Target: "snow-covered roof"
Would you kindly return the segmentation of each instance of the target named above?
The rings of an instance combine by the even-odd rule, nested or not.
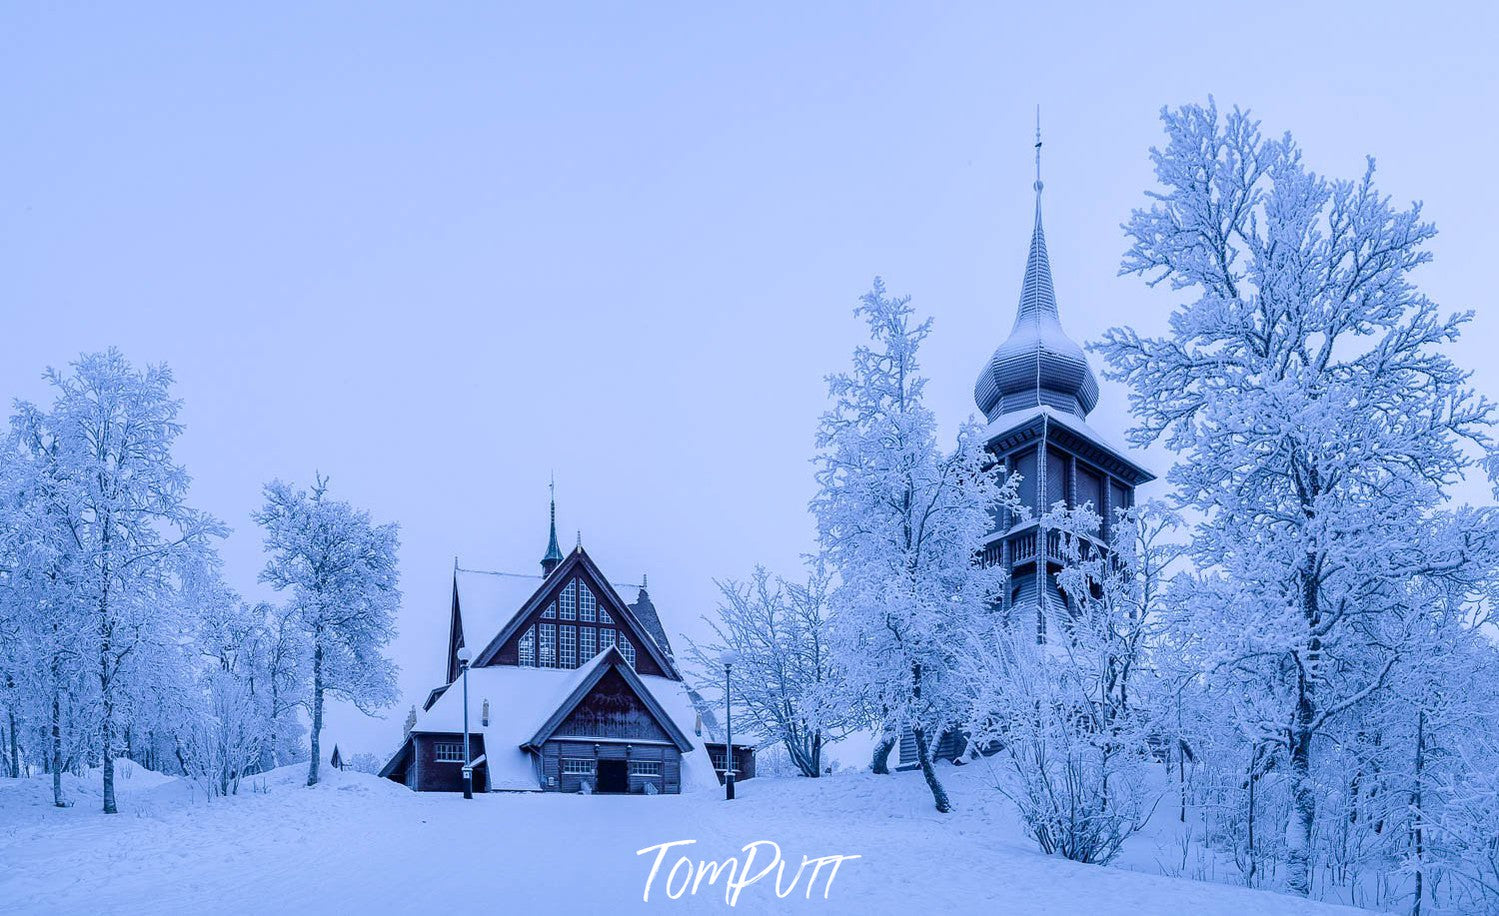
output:
[[[1130,456],[1129,452],[1116,445],[1075,414],[1043,405],[1016,410],[998,415],[987,424],[984,435],[987,442],[1006,436],[1041,418],[1062,427],[1087,440],[1096,447],[1139,472],[1142,482],[1154,479],[1156,475]]]
[[[542,576],[468,569],[455,567],[454,579],[458,597],[464,643],[475,652],[481,651],[522,608],[547,579]],[[633,593],[642,587],[636,585],[609,583],[622,596]]]
[[[1047,403],[1084,417],[1095,407],[1100,389],[1083,349],[1066,334],[1060,323],[1042,222],[1041,205],[1041,183],[1037,181],[1035,220],[1015,322],[1010,335],[994,352],[984,366],[975,385],[975,401],[988,418],[1029,406]]]
[[[520,749],[610,653],[606,649],[575,670],[504,666],[470,668],[468,675],[469,732],[483,735],[492,787],[503,790],[536,790],[541,788],[531,754]],[[682,755],[682,791],[718,787],[717,778],[701,737],[696,732],[696,711],[684,682],[654,676],[636,675],[643,686],[694,747]],[[463,729],[463,685],[460,678],[426,711],[419,714],[413,733],[461,733]],[[482,725],[483,704],[488,699],[490,712],[489,726]]]

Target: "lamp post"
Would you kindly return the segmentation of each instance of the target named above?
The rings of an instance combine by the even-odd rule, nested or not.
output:
[[[463,683],[463,752],[464,756],[462,774],[464,782],[464,799],[473,799],[472,784],[472,774],[470,746],[468,686],[467,675],[469,666],[472,656],[471,650],[466,646],[461,646],[457,651],[456,655],[461,667]]]
[[[735,770],[734,751],[732,740],[731,668],[739,659],[739,653],[729,648],[720,654],[720,660],[725,668],[726,739],[725,770],[725,786],[726,800],[735,800]]]

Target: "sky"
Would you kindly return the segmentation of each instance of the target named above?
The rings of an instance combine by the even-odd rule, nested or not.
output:
[[[327,735],[353,751],[393,751],[407,708],[443,679],[452,565],[533,573],[546,545],[548,478],[555,473],[563,547],[578,538],[615,581],[650,580],[651,594],[679,651],[716,606],[715,579],[746,577],[757,562],[792,578],[813,542],[811,444],[829,373],[844,368],[863,331],[851,308],[877,275],[936,321],[921,358],[947,436],[972,412],[975,375],[1012,324],[1031,223],[1035,105],[1042,106],[1046,230],[1063,325],[1082,342],[1120,323],[1159,332],[1176,299],[1119,274],[1123,222],[1153,184],[1147,150],[1161,140],[1160,107],[1215,99],[1253,109],[1269,135],[1292,131],[1316,171],[1354,178],[1375,155],[1382,189],[1400,203],[1418,199],[1441,230],[1419,282],[1445,308],[1477,311],[1456,355],[1481,391],[1499,396],[1499,315],[1490,302],[1499,194],[1495,181],[1498,16],[1485,4],[1053,4],[787,4],[103,5],[87,8],[16,2],[0,11],[0,398],[45,399],[42,371],[108,346],[173,369],[187,427],[175,454],[193,476],[192,501],[233,527],[221,549],[229,582],[246,597],[276,597],[256,579],[265,557],[251,516],[266,481],[329,475],[333,493],[401,526],[403,604],[393,654],[405,697],[382,720],[335,708]],[[1119,443],[1130,423],[1124,391],[1108,382],[1090,424]],[[1172,456],[1148,453],[1145,463],[1164,472]]]

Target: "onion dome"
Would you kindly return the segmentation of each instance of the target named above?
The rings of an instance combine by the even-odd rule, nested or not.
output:
[[[1060,323],[1042,223],[1041,206],[1042,181],[1035,181],[1036,199],[1035,221],[1016,319],[1009,338],[997,348],[982,370],[975,386],[975,402],[990,421],[1003,414],[1032,407],[1049,406],[1084,418],[1095,407],[1099,393],[1098,383],[1082,348],[1064,333]]]

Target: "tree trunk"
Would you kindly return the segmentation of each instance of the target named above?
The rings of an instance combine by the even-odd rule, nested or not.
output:
[[[311,756],[307,786],[315,786],[318,781],[320,750],[320,731],[322,726],[324,691],[322,670],[323,652],[319,633],[314,652],[313,677],[313,708],[311,732]]]
[[[1420,916],[1424,889],[1424,836],[1422,807],[1423,803],[1422,783],[1424,764],[1424,731],[1425,715],[1423,709],[1418,712],[1413,788],[1411,801],[1414,818],[1414,828],[1413,832],[1415,863],[1414,884],[1414,898],[1411,912],[1412,916]]]
[[[63,797],[61,780],[62,760],[61,711],[60,696],[54,685],[52,701],[51,738],[51,766],[54,800],[54,805],[59,808],[66,807]]]
[[[108,518],[103,525],[102,548],[104,557],[101,572],[99,603],[100,667],[99,672],[102,706],[101,736],[102,766],[103,810],[105,814],[117,814],[114,779],[113,730],[113,717],[114,711],[110,657],[112,649],[112,624],[110,619],[109,586],[111,573],[109,549],[110,545],[110,530]]]
[[[819,778],[822,774],[822,746],[823,742],[821,732],[817,731],[813,735],[811,760],[812,766],[812,778]]]
[[[871,764],[871,773],[883,775],[889,775],[888,759],[896,743],[896,738],[882,738],[874,749]]]
[[[1314,715],[1312,700],[1304,687],[1297,705],[1289,758],[1292,787],[1292,809],[1287,831],[1288,888],[1294,893],[1308,897],[1311,892],[1311,845],[1315,814],[1315,792],[1312,784],[1311,763],[1312,724]]]
[[[20,763],[20,754],[14,708],[10,707],[8,711],[11,766],[11,778],[19,778],[21,774]]]
[[[927,743],[923,728],[917,726],[913,731],[915,738],[920,766],[928,787],[932,793],[936,810],[940,813],[950,813],[951,805],[944,788],[938,779],[931,761]]]

